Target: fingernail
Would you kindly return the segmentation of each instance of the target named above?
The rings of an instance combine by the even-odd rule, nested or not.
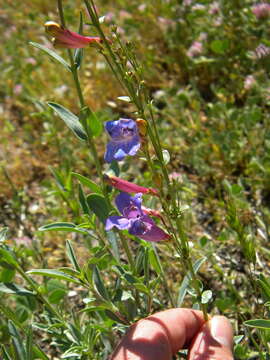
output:
[[[210,331],[212,336],[218,343],[227,347],[230,348],[232,347],[232,341],[231,336],[227,336],[230,334],[230,328],[231,326],[227,319],[225,322],[223,317],[220,317],[216,316],[218,317],[213,317],[211,321],[210,322]]]

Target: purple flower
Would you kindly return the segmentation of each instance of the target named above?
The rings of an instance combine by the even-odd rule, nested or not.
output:
[[[127,155],[134,156],[137,152],[140,147],[140,139],[136,122],[131,119],[127,119],[121,118],[116,121],[110,121],[106,122],[105,127],[106,130],[111,137],[111,141],[108,143],[106,152],[104,157],[106,162],[110,163],[114,160],[119,161],[123,159]]]
[[[129,233],[138,237],[145,240],[150,241],[156,242],[168,239],[169,235],[165,233],[162,229],[155,225],[154,221],[147,215],[143,211],[141,207],[142,198],[142,194],[140,192],[133,197],[126,193],[122,192],[116,198],[115,202],[117,207],[119,211],[123,216],[111,216],[107,219],[106,224],[106,230],[108,231],[115,227],[121,230],[127,229]]]

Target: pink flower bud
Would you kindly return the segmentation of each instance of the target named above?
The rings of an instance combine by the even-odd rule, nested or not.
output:
[[[84,36],[72,31],[68,30],[56,23],[51,21],[45,23],[45,26],[46,32],[53,36],[53,42],[56,47],[69,48],[83,48],[87,46],[92,44],[101,43],[102,39],[99,37],[92,37]]]
[[[109,176],[105,174],[104,175],[104,180],[110,185],[117,189],[127,193],[139,193],[150,194],[158,197],[158,193],[156,189],[150,188],[146,188],[114,176]]]

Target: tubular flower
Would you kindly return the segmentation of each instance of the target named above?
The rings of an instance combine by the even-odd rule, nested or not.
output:
[[[129,194],[121,192],[116,198],[115,202],[118,209],[122,216],[111,216],[107,219],[106,224],[106,230],[108,231],[115,227],[121,230],[127,229],[129,233],[147,241],[157,242],[168,239],[170,236],[157,226],[154,222],[149,216],[144,213],[141,207],[142,197],[141,192],[132,197]]]
[[[53,38],[53,43],[56,47],[69,48],[83,48],[89,45],[102,42],[102,39],[98,37],[90,37],[81,35],[75,32],[71,31],[52,21],[49,21],[45,23],[45,28],[47,33],[51,35]]]
[[[104,180],[110,185],[117,189],[127,193],[140,193],[149,194],[157,196],[158,194],[157,190],[153,188],[146,188],[130,182],[114,176],[109,176],[105,174],[104,175]]]
[[[138,129],[135,120],[121,118],[116,121],[109,121],[105,123],[105,128],[111,139],[107,146],[106,152],[104,157],[106,162],[110,163],[114,160],[119,161],[123,159],[127,155],[134,156],[137,152],[140,147],[140,138],[138,133]]]

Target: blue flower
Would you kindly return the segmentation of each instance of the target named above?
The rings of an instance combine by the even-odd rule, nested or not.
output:
[[[143,211],[141,207],[142,198],[142,194],[140,192],[133,197],[126,193],[122,192],[116,198],[115,202],[117,207],[119,211],[123,216],[110,216],[106,221],[106,225],[105,227],[107,231],[111,230],[114,226],[120,230],[128,229],[129,233],[138,237],[145,240],[150,241],[156,242],[168,239],[169,235],[156,225],[152,219],[147,215]]]
[[[106,162],[110,163],[114,160],[119,161],[123,159],[127,155],[134,156],[137,152],[140,147],[140,139],[136,122],[131,119],[127,119],[121,118],[116,121],[109,121],[105,123],[105,128],[112,140],[108,143],[105,155],[104,157]]]

